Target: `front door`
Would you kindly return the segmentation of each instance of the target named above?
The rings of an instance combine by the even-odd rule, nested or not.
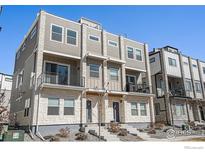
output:
[[[202,106],[199,107],[201,118],[201,120],[205,121],[204,113],[203,110]]]
[[[113,112],[114,122],[120,122],[119,111],[119,102],[113,102]]]
[[[86,117],[87,123],[91,123],[92,121],[92,105],[91,101],[88,100],[86,103]]]

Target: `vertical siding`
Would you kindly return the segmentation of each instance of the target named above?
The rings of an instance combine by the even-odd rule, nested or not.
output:
[[[119,37],[115,35],[113,35],[109,33],[107,33],[107,38],[106,42],[107,46],[107,53],[108,57],[111,57],[117,59],[121,59],[120,52],[120,47],[119,49],[120,44],[119,46],[120,41],[119,43]],[[117,47],[109,45],[109,41],[108,43],[109,39],[111,41],[113,41],[117,43]]]
[[[155,58],[155,62],[151,63],[150,64],[150,70],[151,68],[150,72],[151,70],[151,75],[153,75],[161,71],[160,56],[160,54],[158,53],[150,56],[149,55],[149,59],[154,58]]]

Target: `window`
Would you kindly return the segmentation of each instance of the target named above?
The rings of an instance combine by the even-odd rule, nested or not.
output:
[[[94,77],[98,78],[99,76],[99,67],[101,67],[97,64],[90,64],[90,77]]]
[[[193,64],[193,67],[197,68],[197,65],[195,64]]]
[[[24,117],[25,117],[29,116],[30,102],[30,98],[29,98],[25,100],[25,106],[24,113]]]
[[[109,39],[108,44],[111,46],[117,47],[118,45],[118,43],[110,40]]]
[[[12,82],[12,78],[7,78],[6,76],[5,81]]]
[[[185,115],[185,111],[184,106],[183,104],[177,104],[176,103],[174,112],[176,116],[180,116]]]
[[[134,55],[133,51],[134,49],[130,47],[127,47],[128,58],[133,59],[134,59]]]
[[[62,36],[63,32],[63,28],[55,25],[52,25],[52,30],[51,39],[55,41],[62,42],[63,42],[63,34]]]
[[[35,36],[37,28],[36,30],[36,25],[31,32],[30,36],[30,40],[31,39]]]
[[[160,104],[159,103],[155,103],[155,111],[156,115],[160,115]]]
[[[175,59],[168,57],[169,65],[172,66],[176,66],[174,67],[178,66],[176,64],[176,59]]]
[[[146,108],[146,104],[144,103],[140,103],[140,112],[141,116],[146,116],[147,114]]]
[[[89,39],[95,41],[99,41],[99,37],[91,35],[89,35]]]
[[[110,80],[118,80],[118,73],[119,69],[115,68],[111,68],[109,69],[110,71]]]
[[[155,57],[151,58],[150,59],[150,63],[154,63],[155,61]]]
[[[203,67],[203,74],[205,74],[205,67]]]
[[[132,102],[131,105],[131,115],[133,116],[137,116],[138,114],[138,107],[137,106],[138,104],[134,102]]]
[[[77,32],[72,30],[67,29],[67,42],[68,44],[77,45]]]
[[[137,49],[135,49],[135,52],[136,60],[142,61],[142,55],[141,50]]]
[[[75,102],[74,104],[74,99],[65,99],[64,102],[64,115],[74,115],[74,106]]]
[[[192,86],[191,81],[187,80],[186,82],[185,80],[185,87],[186,91],[192,91]]]
[[[48,109],[47,114],[50,115],[59,115],[59,99],[57,98],[48,98]]]
[[[198,83],[195,83],[196,92],[199,92],[200,94],[201,90],[201,86],[200,83],[196,82]]]
[[[184,63],[183,61],[184,65],[189,65],[187,64],[189,63],[184,61]]]
[[[21,50],[19,50],[16,54],[16,58],[17,60],[20,56],[20,54]]]

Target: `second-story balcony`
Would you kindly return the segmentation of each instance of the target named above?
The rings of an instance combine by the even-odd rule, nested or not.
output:
[[[126,86],[126,92],[131,92],[146,93],[150,93],[149,86],[146,84],[135,84],[135,85],[127,83]]]
[[[70,79],[67,75],[63,75],[55,73],[42,73],[38,78],[38,85],[42,87],[46,87],[62,89],[80,90],[83,90],[85,85],[85,78],[83,77],[79,77],[80,79],[75,81],[74,83],[74,81],[70,81]]]

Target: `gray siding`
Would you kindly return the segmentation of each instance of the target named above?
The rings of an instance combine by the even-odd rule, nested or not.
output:
[[[50,51],[54,51],[56,52],[80,57],[81,55],[81,28],[80,24],[72,22],[70,22],[67,20],[65,20],[51,16],[51,15],[46,14],[45,36],[44,49]],[[51,41],[50,39],[51,35],[51,24],[56,24],[54,25],[62,26],[63,28],[63,41],[62,43],[60,42]],[[77,46],[71,45],[66,43],[66,28],[76,31],[77,31]]]

